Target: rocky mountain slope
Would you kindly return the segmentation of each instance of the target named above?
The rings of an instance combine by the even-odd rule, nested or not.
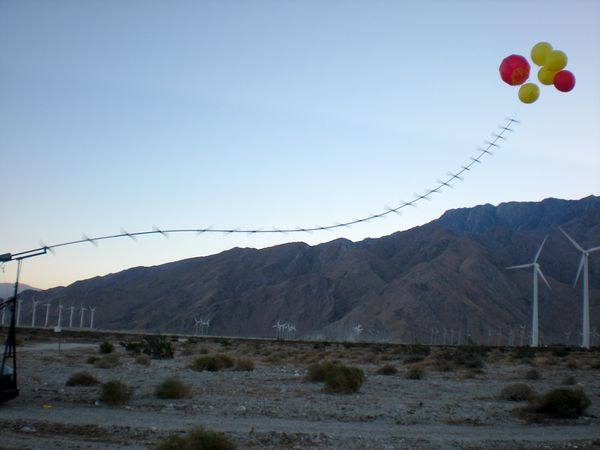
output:
[[[291,243],[265,249],[235,248],[216,255],[189,259],[154,267],[139,267],[41,292],[22,294],[27,306],[32,295],[43,302],[96,306],[95,327],[182,332],[193,332],[193,316],[211,318],[210,334],[250,336],[274,336],[273,324],[278,320],[295,323],[298,337],[357,338],[351,329],[359,323],[364,330],[360,339],[389,339],[408,342],[455,341],[468,337],[479,342],[518,342],[522,334],[529,331],[531,304],[531,272],[527,270],[506,271],[506,266],[530,262],[544,237],[549,236],[539,261],[553,290],[540,284],[540,325],[543,342],[575,341],[580,325],[581,286],[572,287],[580,255],[557,228],[561,226],[586,248],[600,244],[600,197],[592,196],[576,201],[548,199],[541,202],[521,203],[514,202],[447,211],[442,217],[428,224],[384,237],[355,243],[340,239],[312,247],[303,243]],[[600,251],[590,258],[592,326],[600,331],[600,255]],[[57,308],[53,307],[51,320],[56,321]]]

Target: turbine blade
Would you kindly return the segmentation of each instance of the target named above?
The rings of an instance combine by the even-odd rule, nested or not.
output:
[[[578,279],[582,271],[584,264],[585,254],[582,254],[578,268],[575,280],[573,286],[574,287],[576,286]]]
[[[600,246],[598,246],[596,247],[591,248],[588,250],[588,254],[589,253],[600,250]]]
[[[584,249],[570,236],[566,233],[567,232],[560,227],[559,228],[559,229],[567,238],[579,251],[584,252]]]
[[[528,263],[530,264],[526,264],[514,266],[506,267],[505,270],[515,269],[528,268],[532,266],[534,264],[532,263]]]
[[[549,289],[551,289],[551,287],[545,277],[543,273],[539,267],[539,265],[536,269],[538,273]]]
[[[537,261],[539,257],[543,247],[545,243],[548,238],[548,235],[546,235],[535,256],[533,262],[537,262]]]

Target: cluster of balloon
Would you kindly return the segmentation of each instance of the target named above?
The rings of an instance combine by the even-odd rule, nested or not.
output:
[[[556,89],[562,92],[569,92],[575,87],[575,77],[571,71],[564,70],[567,64],[567,57],[565,53],[559,50],[554,50],[550,44],[546,42],[539,42],[531,49],[531,59],[540,68],[537,75],[539,81],[544,85],[554,85]],[[512,86],[520,85],[518,95],[520,100],[524,103],[533,103],[538,99],[540,91],[538,86],[534,83],[525,83],[529,77],[531,68],[526,58],[519,55],[510,55],[503,60],[499,68],[501,79],[508,84]]]

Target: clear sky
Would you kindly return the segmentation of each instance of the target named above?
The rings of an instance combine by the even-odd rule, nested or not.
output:
[[[237,246],[258,248],[299,240],[313,244],[343,237],[353,240],[382,236],[429,222],[448,209],[509,201],[537,201],[549,197],[577,199],[600,191],[600,1],[292,1],[56,1],[0,0],[0,253],[19,251],[87,236],[160,228],[229,227],[262,228],[328,225],[375,213],[434,186],[436,179],[460,168],[506,117],[515,114],[521,122],[504,146],[452,189],[397,216],[332,232],[292,235],[179,235],[167,239],[157,236],[76,246],[25,261],[21,281],[44,288],[138,266],[216,253]],[[543,40],[566,52],[578,86],[567,95],[542,85],[540,99],[532,105],[519,104],[516,88],[504,84],[497,73],[501,60],[513,52],[528,57],[532,45]],[[13,282],[16,263],[9,263],[0,281]]]

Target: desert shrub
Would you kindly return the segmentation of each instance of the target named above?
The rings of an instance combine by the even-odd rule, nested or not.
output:
[[[527,359],[531,358],[535,356],[536,351],[534,347],[525,346],[521,346],[519,347],[515,347],[512,353],[514,359]]]
[[[405,374],[405,378],[411,380],[418,380],[422,379],[425,373],[425,370],[423,366],[419,365],[414,365],[409,368]]]
[[[208,354],[210,352],[208,348],[203,346],[198,349],[198,353],[201,354]]]
[[[192,362],[189,367],[196,371],[218,371],[225,368],[231,368],[234,364],[234,360],[230,356],[223,354],[217,354],[215,355],[206,355],[195,358]]]
[[[72,374],[66,382],[66,386],[94,386],[100,384],[100,383],[96,377],[90,373],[86,371],[80,371]]]
[[[361,369],[353,367],[348,367],[340,364],[338,365],[333,365],[332,369],[327,371],[325,378],[325,389],[327,392],[338,393],[357,393],[364,381],[364,374]]]
[[[326,375],[329,371],[333,370],[335,364],[329,361],[325,360],[318,363],[313,364],[308,367],[306,377],[305,376],[306,381],[315,382],[320,382],[325,381]]]
[[[569,359],[566,364],[566,367],[570,369],[576,369],[578,368],[578,364],[576,360],[574,359]]]
[[[406,357],[403,362],[405,364],[412,364],[421,362],[426,358],[422,355],[413,355]]]
[[[566,377],[561,381],[561,385],[566,386],[570,385],[574,385],[578,382],[577,381],[575,377],[576,376],[570,375]]]
[[[85,362],[88,364],[95,364],[96,362],[99,358],[98,356],[93,355],[86,358]]]
[[[163,336],[157,335],[159,336],[149,336],[145,337],[142,350],[143,353],[148,355],[154,359],[164,359],[173,358],[174,352],[172,344]]]
[[[237,371],[250,371],[254,370],[255,365],[253,360],[249,358],[239,358],[236,360],[235,369]]]
[[[236,448],[235,443],[229,438],[225,434],[206,429],[202,427],[197,427],[183,436],[172,435],[160,442],[155,448],[155,450],[232,450]]]
[[[145,366],[150,366],[151,362],[151,358],[147,355],[143,354],[145,355],[140,355],[136,356],[135,361],[138,364]]]
[[[524,376],[526,379],[533,380],[537,380],[541,379],[541,376],[538,370],[534,368],[533,368],[525,372]]]
[[[111,405],[119,405],[127,403],[131,397],[132,392],[130,388],[125,384],[116,380],[112,380],[102,384],[101,389],[101,395],[100,400]]]
[[[107,369],[111,369],[116,367],[120,364],[120,360],[119,355],[115,353],[111,353],[99,358],[94,362],[94,366],[97,368]]]
[[[585,392],[581,389],[558,388],[548,392],[540,397],[533,399],[530,409],[533,412],[546,415],[557,418],[576,418],[584,414],[591,403]]]
[[[498,397],[503,400],[518,401],[524,401],[529,399],[533,396],[534,392],[527,384],[523,383],[514,383],[503,388]]]
[[[103,341],[100,345],[99,348],[99,352],[103,354],[108,354],[113,352],[114,350],[114,345],[111,343],[107,341]]]
[[[461,367],[475,369],[481,368],[484,366],[482,357],[488,352],[484,347],[464,346],[463,347],[449,348],[442,349],[436,353],[435,358],[437,368],[443,371],[448,368]]]
[[[398,371],[396,367],[390,364],[387,364],[377,369],[376,373],[380,375],[394,375],[398,373]]]
[[[406,354],[413,355],[420,355],[425,357],[430,355],[431,351],[431,347],[423,344],[417,344],[419,343],[416,344],[408,345],[406,351],[407,349]]]
[[[154,359],[164,359],[173,358],[174,352],[172,344],[164,336],[159,335],[155,336],[150,336],[144,337],[142,341],[124,342],[121,343],[125,348],[127,352],[132,353],[137,355],[142,353],[147,355]]]
[[[190,396],[191,392],[191,388],[187,385],[180,379],[176,377],[168,377],[158,384],[155,389],[155,395],[157,398],[168,399],[173,399],[182,398]]]

